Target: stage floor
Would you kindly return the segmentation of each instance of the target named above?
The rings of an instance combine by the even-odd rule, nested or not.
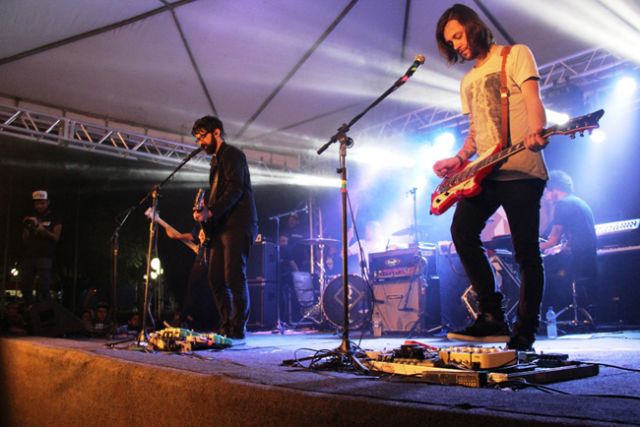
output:
[[[314,371],[281,365],[284,360],[311,355],[313,351],[339,347],[342,338],[337,335],[295,331],[283,334],[263,333],[250,333],[244,345],[217,351],[207,350],[186,354],[125,350],[126,344],[111,348],[106,345],[109,341],[92,339],[80,340],[34,337],[0,338],[0,360],[5,371],[1,379],[17,393],[26,379],[12,370],[23,368],[19,364],[40,363],[61,364],[60,369],[77,363],[84,367],[77,372],[86,372],[93,364],[124,363],[134,374],[122,374],[135,384],[137,367],[151,368],[147,375],[171,377],[178,391],[182,389],[175,378],[183,377],[193,383],[195,377],[219,380],[220,390],[231,390],[240,384],[251,397],[241,405],[256,404],[257,408],[228,408],[235,415],[222,418],[238,423],[237,412],[248,411],[260,415],[260,421],[249,425],[300,425],[302,419],[305,425],[343,424],[372,425],[368,415],[383,423],[395,425],[395,421],[412,424],[424,424],[426,419],[442,421],[450,425],[526,425],[640,425],[640,384],[638,373],[601,365],[598,376],[546,385],[552,390],[528,388],[518,390],[435,385],[415,382],[399,376],[381,378],[359,375],[352,372]],[[535,346],[537,353],[567,353],[570,360],[599,363],[640,370],[640,331],[615,332],[561,336],[554,340],[539,338]],[[380,350],[397,348],[405,341],[402,337],[365,338],[360,341],[356,332],[350,338],[363,349]],[[285,415],[264,402],[269,401],[268,390],[287,394]],[[416,340],[438,347],[460,344],[441,338],[415,338]],[[207,402],[207,388],[188,391],[188,400]],[[21,415],[19,397],[4,401],[10,414],[15,408],[14,416]],[[322,409],[305,416],[305,407],[322,401]],[[118,399],[115,392],[102,393],[103,398]],[[73,390],[74,382],[72,377],[67,387]],[[99,370],[91,372],[100,380]],[[108,371],[103,373],[106,388]],[[352,408],[347,415],[343,412],[345,407]]]

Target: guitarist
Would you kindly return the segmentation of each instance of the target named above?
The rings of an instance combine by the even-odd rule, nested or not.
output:
[[[208,202],[203,209],[194,211],[194,219],[205,224],[209,257],[209,281],[220,318],[221,327],[219,333],[235,340],[244,340],[250,305],[246,269],[247,260],[250,248],[257,233],[257,216],[247,161],[243,152],[237,148],[226,143],[222,121],[216,117],[206,115],[195,122],[192,129],[192,134],[208,154],[212,156],[210,174],[210,194]]]
[[[462,111],[469,116],[469,134],[461,150],[453,157],[437,161],[432,168],[437,176],[443,177],[462,169],[471,157],[495,150],[498,144],[505,146],[522,141],[528,149],[513,156],[493,170],[483,181],[482,190],[478,195],[460,200],[457,205],[451,226],[452,238],[461,262],[478,297],[479,314],[475,322],[462,330],[448,333],[450,339],[479,342],[508,342],[508,348],[519,350],[531,350],[539,322],[539,314],[544,282],[543,268],[538,242],[540,200],[544,190],[547,172],[541,150],[549,142],[540,136],[546,120],[539,92],[539,76],[534,57],[525,45],[517,45],[510,47],[497,45],[490,30],[475,12],[465,5],[456,4],[443,13],[437,25],[436,40],[440,52],[450,65],[460,62],[473,61],[473,65],[461,82]],[[511,333],[504,317],[501,293],[496,290],[494,274],[479,236],[490,217],[500,206],[504,207],[511,230],[516,259],[519,265],[522,279],[517,320]]]

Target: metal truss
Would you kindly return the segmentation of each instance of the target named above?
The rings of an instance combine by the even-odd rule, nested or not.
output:
[[[539,71],[541,75],[541,92],[543,96],[552,91],[559,85],[566,84],[570,82],[583,90],[585,98],[595,95],[602,89],[604,80],[612,76],[615,72],[625,69],[638,69],[639,65],[612,54],[602,49],[592,49],[553,62],[540,67]],[[453,110],[441,107],[425,107],[368,128],[363,130],[357,135],[357,139],[366,138],[380,139],[393,138],[412,133],[424,133],[434,128],[456,128],[462,133],[467,133],[467,120],[459,110]],[[635,108],[640,108],[640,96],[634,103]]]
[[[0,136],[5,135],[30,141],[129,159],[141,159],[169,166],[176,166],[195,149],[195,145],[128,131],[119,130],[85,120],[81,120],[28,110],[19,107],[0,104]],[[299,157],[291,155],[282,155],[263,150],[250,148],[247,155],[250,165],[256,166],[268,176],[270,171],[295,170],[301,165]],[[200,153],[190,160],[186,167],[198,171],[208,171],[210,166],[208,156]]]

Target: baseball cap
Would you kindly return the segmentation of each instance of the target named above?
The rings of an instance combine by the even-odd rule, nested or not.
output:
[[[46,191],[42,190],[37,190],[39,191],[34,191],[32,194],[32,199],[35,200],[48,200],[48,195]]]

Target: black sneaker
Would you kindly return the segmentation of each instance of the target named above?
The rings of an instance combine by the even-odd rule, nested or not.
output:
[[[515,334],[509,341],[507,344],[507,348],[512,350],[523,351],[534,351],[532,346],[535,341],[535,336],[533,335]]]
[[[510,337],[510,333],[509,328],[505,321],[489,313],[481,313],[473,324],[462,330],[448,333],[446,338],[453,340],[475,342],[500,343],[505,343],[509,341]]]

